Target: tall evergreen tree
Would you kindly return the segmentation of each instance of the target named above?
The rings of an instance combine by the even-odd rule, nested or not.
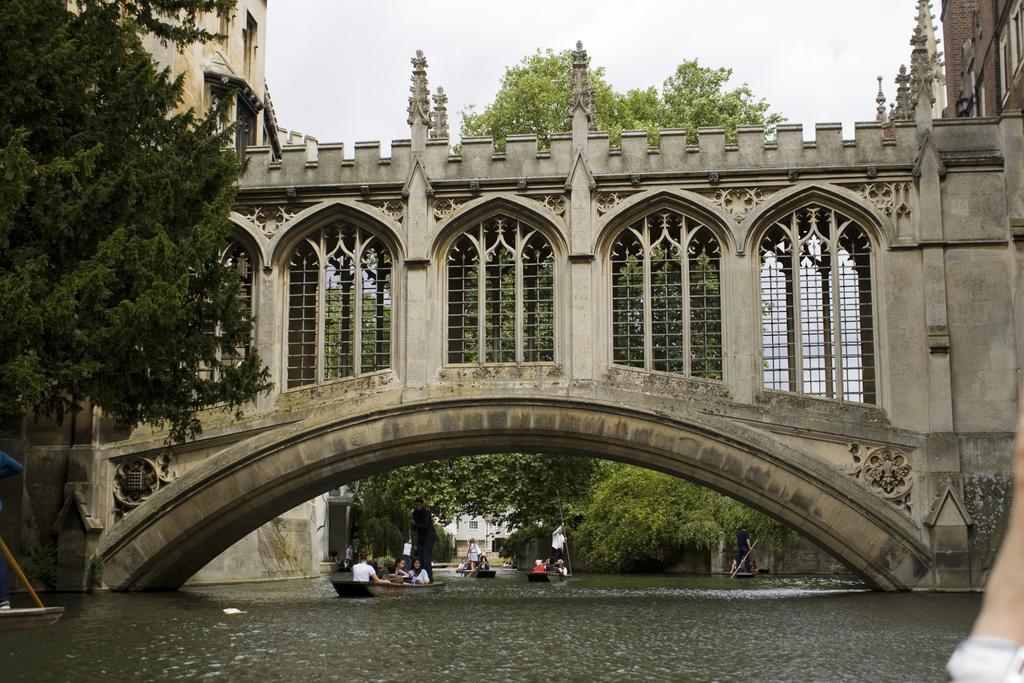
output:
[[[227,8],[233,3],[191,0],[82,1],[74,14],[56,0],[7,0],[0,5],[0,153],[0,387],[0,422],[11,423],[30,413],[61,416],[89,402],[126,425],[167,423],[175,440],[199,431],[198,411],[217,403],[237,410],[268,387],[268,373],[255,352],[238,365],[220,362],[220,349],[247,345],[251,332],[251,317],[239,301],[239,280],[220,259],[229,235],[228,217],[240,168],[235,156],[225,150],[230,131],[219,131],[219,113],[176,113],[182,85],[158,71],[139,39],[145,30],[172,39],[203,39],[196,17],[202,11]],[[178,18],[172,24],[159,19],[169,14]]]

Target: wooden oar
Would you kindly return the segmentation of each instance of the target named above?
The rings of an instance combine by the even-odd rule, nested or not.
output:
[[[730,579],[734,578],[749,556],[758,541],[756,539],[749,547],[747,552],[739,563],[737,563],[736,568],[731,572]]]
[[[15,559],[13,555],[1,537],[0,538],[0,547],[8,563],[14,570],[19,579],[29,592],[38,608],[45,609],[44,605],[40,599],[29,581]]]

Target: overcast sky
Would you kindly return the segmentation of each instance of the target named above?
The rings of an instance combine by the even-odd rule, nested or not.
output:
[[[473,103],[482,109],[495,96],[504,68],[539,48],[565,49],[582,40],[594,66],[605,66],[607,79],[618,91],[660,85],[681,61],[697,57],[703,65],[732,67],[736,86],[744,82],[792,122],[805,124],[805,137],[813,137],[813,123],[841,121],[850,137],[854,121],[873,120],[878,75],[884,75],[888,98],[894,95],[892,80],[900,64],[908,63],[917,4],[915,0],[782,0],[770,3],[753,0],[699,0],[603,2],[599,0],[521,0],[511,2],[440,0],[417,2],[390,0],[268,0],[267,77],[280,126],[315,136],[321,142],[345,142],[348,157],[354,141],[381,140],[387,149],[390,140],[410,137],[405,118],[412,56],[418,48],[426,53],[431,90],[440,84],[448,94],[452,134],[457,137],[460,110]]]

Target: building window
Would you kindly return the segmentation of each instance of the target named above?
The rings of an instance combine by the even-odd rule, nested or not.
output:
[[[222,256],[222,262],[226,267],[235,271],[239,279],[240,287],[239,298],[244,308],[252,314],[254,303],[255,269],[250,254],[239,242],[232,240]],[[251,343],[236,347],[230,346],[222,346],[218,352],[219,359],[223,365],[235,366],[239,364],[249,355],[251,348]],[[217,373],[213,367],[201,367],[199,373],[200,378],[212,380],[218,379]],[[220,336],[219,324],[211,323],[210,328],[215,336]]]
[[[875,358],[871,269],[871,242],[863,227],[838,211],[819,205],[808,205],[784,216],[769,227],[759,242],[762,327],[763,381],[765,388],[860,403],[876,403]]]
[[[650,213],[622,230],[611,245],[612,341],[614,364],[716,380],[722,380],[721,252],[719,242],[711,230],[697,220],[675,211],[665,209]]]
[[[1018,69],[1024,62],[1024,16],[1021,11],[1021,5],[1018,5],[1013,16],[1011,21],[1012,29],[1012,34],[1014,38],[1014,46],[1015,58]]]
[[[236,151],[240,159],[244,161],[246,148],[257,144],[257,113],[242,96],[236,96],[236,120],[235,143]]]
[[[477,520],[470,520],[468,523],[468,528],[472,530],[477,529],[478,529],[479,525]]]
[[[258,33],[258,27],[257,23],[250,13],[246,12],[246,26],[243,32],[243,74],[246,80],[251,83],[253,75],[252,70],[256,60],[256,56]]]
[[[459,236],[449,250],[447,259],[448,345],[448,362],[452,364],[541,363],[554,361],[555,314],[554,254],[550,241],[534,228],[508,216],[497,216],[479,223]]]
[[[226,12],[219,15],[219,28],[218,32],[222,37],[221,42],[225,50],[229,50],[230,39],[231,15]]]
[[[1012,63],[1010,55],[1010,44],[1008,38],[1004,36],[1000,42],[999,58],[1000,62],[998,66],[999,80],[999,90],[1000,96],[999,100],[1000,104],[1004,103],[1009,94],[1009,86],[1011,81],[1012,67]]]
[[[392,253],[380,239],[359,227],[340,222],[324,228],[302,240],[293,252],[289,264],[288,313],[288,369],[287,384],[289,388],[352,377],[388,369],[391,363],[392,303]]]

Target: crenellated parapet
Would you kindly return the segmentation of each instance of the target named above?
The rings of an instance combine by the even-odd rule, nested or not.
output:
[[[599,182],[617,180],[600,176],[632,176],[644,183],[703,176],[712,186],[733,177],[770,174],[807,176],[833,173],[870,175],[913,170],[920,153],[919,132],[913,123],[896,123],[892,140],[885,137],[884,126],[876,122],[855,123],[853,139],[844,138],[840,123],[821,123],[808,132],[799,124],[780,124],[769,139],[761,127],[740,127],[735,141],[728,141],[723,128],[702,128],[694,139],[682,130],[660,130],[658,145],[650,145],[646,131],[623,131],[620,147],[612,148],[606,132],[595,131],[586,136],[587,164]],[[342,143],[321,143],[308,136],[302,144],[284,145],[279,159],[274,158],[269,147],[250,147],[248,167],[240,183],[242,193],[288,187],[317,188],[332,187],[334,191],[405,184],[411,167],[412,149],[410,140],[392,140],[390,156],[382,155],[379,141],[357,142],[350,152]],[[574,158],[570,133],[551,135],[549,150],[540,150],[535,135],[509,136],[504,152],[498,153],[490,137],[463,138],[460,154],[451,154],[448,140],[430,139],[420,158],[431,182],[508,181],[542,185],[564,183],[571,170]],[[939,154],[949,154],[954,165],[967,147],[974,153],[973,158],[1001,164],[1001,132],[997,119],[972,119],[968,122],[939,120],[933,123]]]

